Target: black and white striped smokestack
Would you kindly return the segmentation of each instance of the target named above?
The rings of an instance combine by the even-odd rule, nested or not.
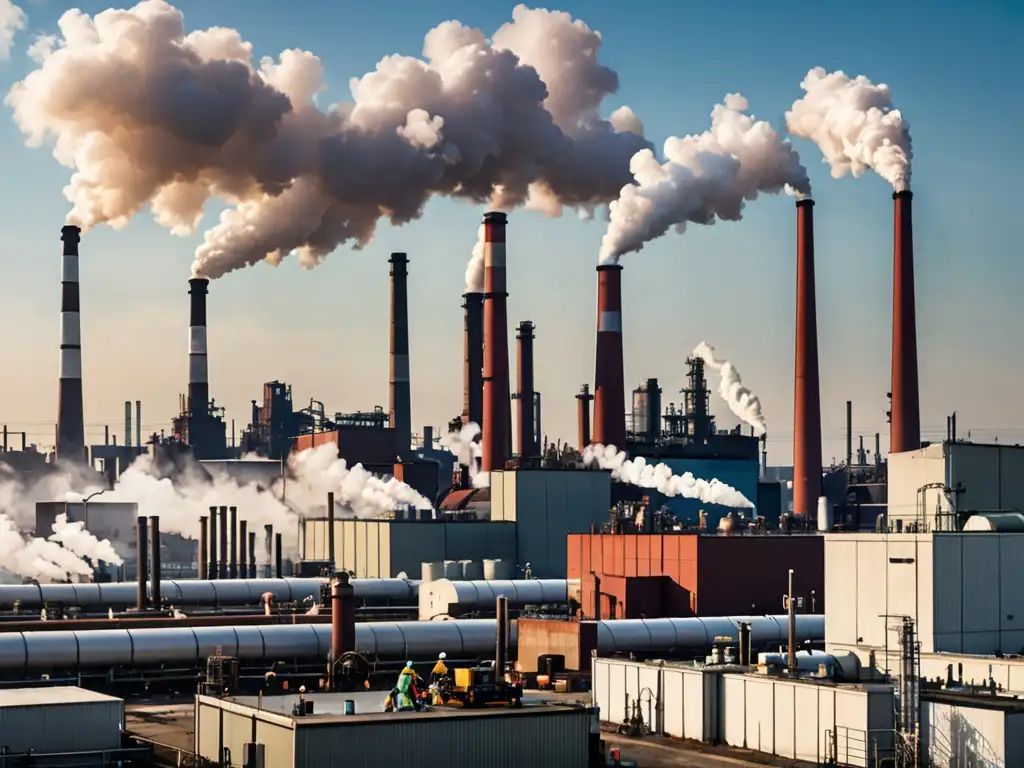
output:
[[[207,415],[209,406],[208,362],[207,357],[207,321],[206,300],[209,282],[206,278],[193,278],[189,280],[190,290],[189,366],[188,405],[190,414],[194,417]]]
[[[79,272],[79,246],[81,231],[79,227],[69,225],[62,228],[63,249],[61,275],[62,290],[60,336],[60,362],[56,459],[84,463],[87,459],[85,442],[82,375]]]
[[[390,423],[394,431],[398,455],[403,459],[409,454],[411,443],[411,408],[409,346],[409,330],[407,272],[407,254],[396,252],[391,254],[391,321]]]

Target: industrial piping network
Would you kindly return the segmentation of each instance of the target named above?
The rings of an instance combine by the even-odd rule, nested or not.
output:
[[[266,578],[268,579],[159,580],[159,593],[168,604],[181,607],[196,606],[203,607],[257,605],[265,593],[271,593],[277,603],[298,601],[310,597],[319,598],[321,587],[328,580],[319,578]],[[0,609],[12,609],[16,601],[23,608],[38,609],[51,602],[69,607],[105,608],[136,603],[136,582],[110,583],[0,585]],[[356,579],[352,581],[355,598],[359,600],[388,600],[397,605],[415,605],[418,597],[419,580],[395,579]],[[152,595],[152,582],[148,582],[148,591]]]
[[[0,669],[17,672],[181,664],[202,666],[208,657],[216,652],[248,661],[272,662],[284,659],[313,662],[326,660],[331,647],[331,625],[271,625],[127,629],[109,630],[0,633]],[[739,638],[739,622],[751,623],[751,645],[758,647],[776,646],[787,642],[787,616],[631,619],[598,622],[598,651],[604,654],[628,652],[643,654],[676,651],[704,652],[721,636]],[[452,621],[356,623],[355,628],[355,650],[370,660],[432,659],[443,650],[451,658],[490,658],[496,647],[496,620],[490,619]],[[824,615],[796,615],[796,643],[824,642]],[[508,645],[515,647],[517,640],[517,622],[511,622]]]

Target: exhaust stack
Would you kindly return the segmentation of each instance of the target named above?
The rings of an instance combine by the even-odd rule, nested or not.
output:
[[[147,605],[148,555],[147,526],[147,517],[138,515],[136,532],[137,546],[137,610],[141,612],[146,610]]]
[[[201,580],[208,580],[208,554],[209,550],[208,545],[208,516],[200,516],[200,527],[197,557],[197,577]]]
[[[218,506],[209,506],[209,534],[208,539],[209,549],[208,572],[210,580],[218,578],[217,547],[218,533],[217,522]]]
[[[584,384],[581,388],[580,393],[575,396],[578,402],[578,448],[581,454],[591,441],[591,403],[594,399],[588,384]]]
[[[79,247],[81,231],[78,226],[65,226],[61,229],[63,245],[61,278],[62,294],[61,307],[59,387],[57,429],[55,452],[58,460],[87,463],[87,455],[85,443],[82,377],[79,272]]]
[[[895,453],[919,449],[921,442],[917,343],[916,332],[915,285],[913,258],[912,192],[905,190],[893,194],[894,206],[894,259],[891,403],[891,435],[890,452]]]
[[[822,459],[819,376],[816,313],[813,225],[813,200],[806,198],[797,201],[797,257],[794,444],[793,512],[795,516],[809,519],[821,494],[822,479],[821,474]]]
[[[131,401],[125,401],[124,406],[125,409],[124,442],[125,447],[132,447],[132,414]]]
[[[248,553],[249,557],[248,564],[248,578],[257,579],[256,552],[256,533],[254,530],[248,532]]]
[[[276,533],[275,536],[275,578],[284,578],[282,547],[282,533]]]
[[[511,437],[509,362],[507,330],[506,236],[507,215],[500,212],[484,213],[485,242],[484,345],[482,451],[481,471],[486,472],[503,469],[509,457]]]
[[[517,327],[518,364],[517,368],[518,390],[516,397],[518,401],[518,445],[520,458],[524,460],[539,456],[539,447],[535,432],[534,359],[533,345],[535,325],[529,321],[522,321]]]
[[[221,506],[219,520],[219,542],[218,575],[219,579],[228,579],[228,546],[229,542],[228,529],[228,506]]]
[[[270,523],[264,526],[265,530],[265,551],[267,566],[266,576],[269,577],[273,576],[272,570],[273,564],[273,546],[274,538],[273,527]]]
[[[238,577],[238,526],[237,507],[232,505],[229,509],[230,513],[230,540],[228,578],[234,579]]]
[[[136,436],[136,454],[142,454],[142,438],[141,434],[142,416],[142,405],[141,400],[136,400],[135,404],[136,422],[135,426]]]
[[[622,330],[621,264],[598,265],[598,308],[593,428],[593,442],[613,446],[621,450],[626,450],[625,397]]]
[[[411,404],[410,383],[407,267],[408,259],[405,253],[396,252],[391,254],[391,319],[390,360],[391,364],[390,379],[390,427],[394,429],[398,456],[404,460],[411,450]]]
[[[238,537],[238,565],[236,573],[236,578],[249,578],[248,571],[248,556],[247,545],[248,541],[247,520],[239,520]]]
[[[149,516],[149,522],[150,544],[151,572],[150,576],[152,605],[156,610],[160,610],[162,605],[161,590],[161,545],[159,521],[159,516]]]
[[[484,346],[484,317],[483,313],[484,297],[483,293],[467,293],[463,295],[465,302],[463,306],[465,312],[464,353],[464,405],[462,417],[463,425],[474,423],[482,427],[483,415],[483,383],[482,379]]]
[[[188,409],[193,418],[208,416],[209,396],[207,346],[207,316],[206,297],[208,293],[209,280],[202,278],[189,279],[190,288],[189,371],[188,400]]]

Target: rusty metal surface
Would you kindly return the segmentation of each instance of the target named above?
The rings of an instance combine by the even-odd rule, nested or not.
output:
[[[815,283],[813,220],[813,201],[809,199],[797,200],[797,247],[796,328],[794,418],[794,456],[793,507],[795,516],[813,515],[821,492],[821,423]]]

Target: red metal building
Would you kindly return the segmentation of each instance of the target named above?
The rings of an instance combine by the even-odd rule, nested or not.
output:
[[[783,598],[786,593],[789,569],[794,569],[794,591],[798,601],[798,612],[824,613],[824,539],[816,535],[708,535],[676,533],[668,534],[569,534],[567,544],[567,578],[581,580],[581,603],[584,616],[593,619],[595,600],[595,576],[600,580],[601,618],[639,618],[773,614],[784,612]]]

